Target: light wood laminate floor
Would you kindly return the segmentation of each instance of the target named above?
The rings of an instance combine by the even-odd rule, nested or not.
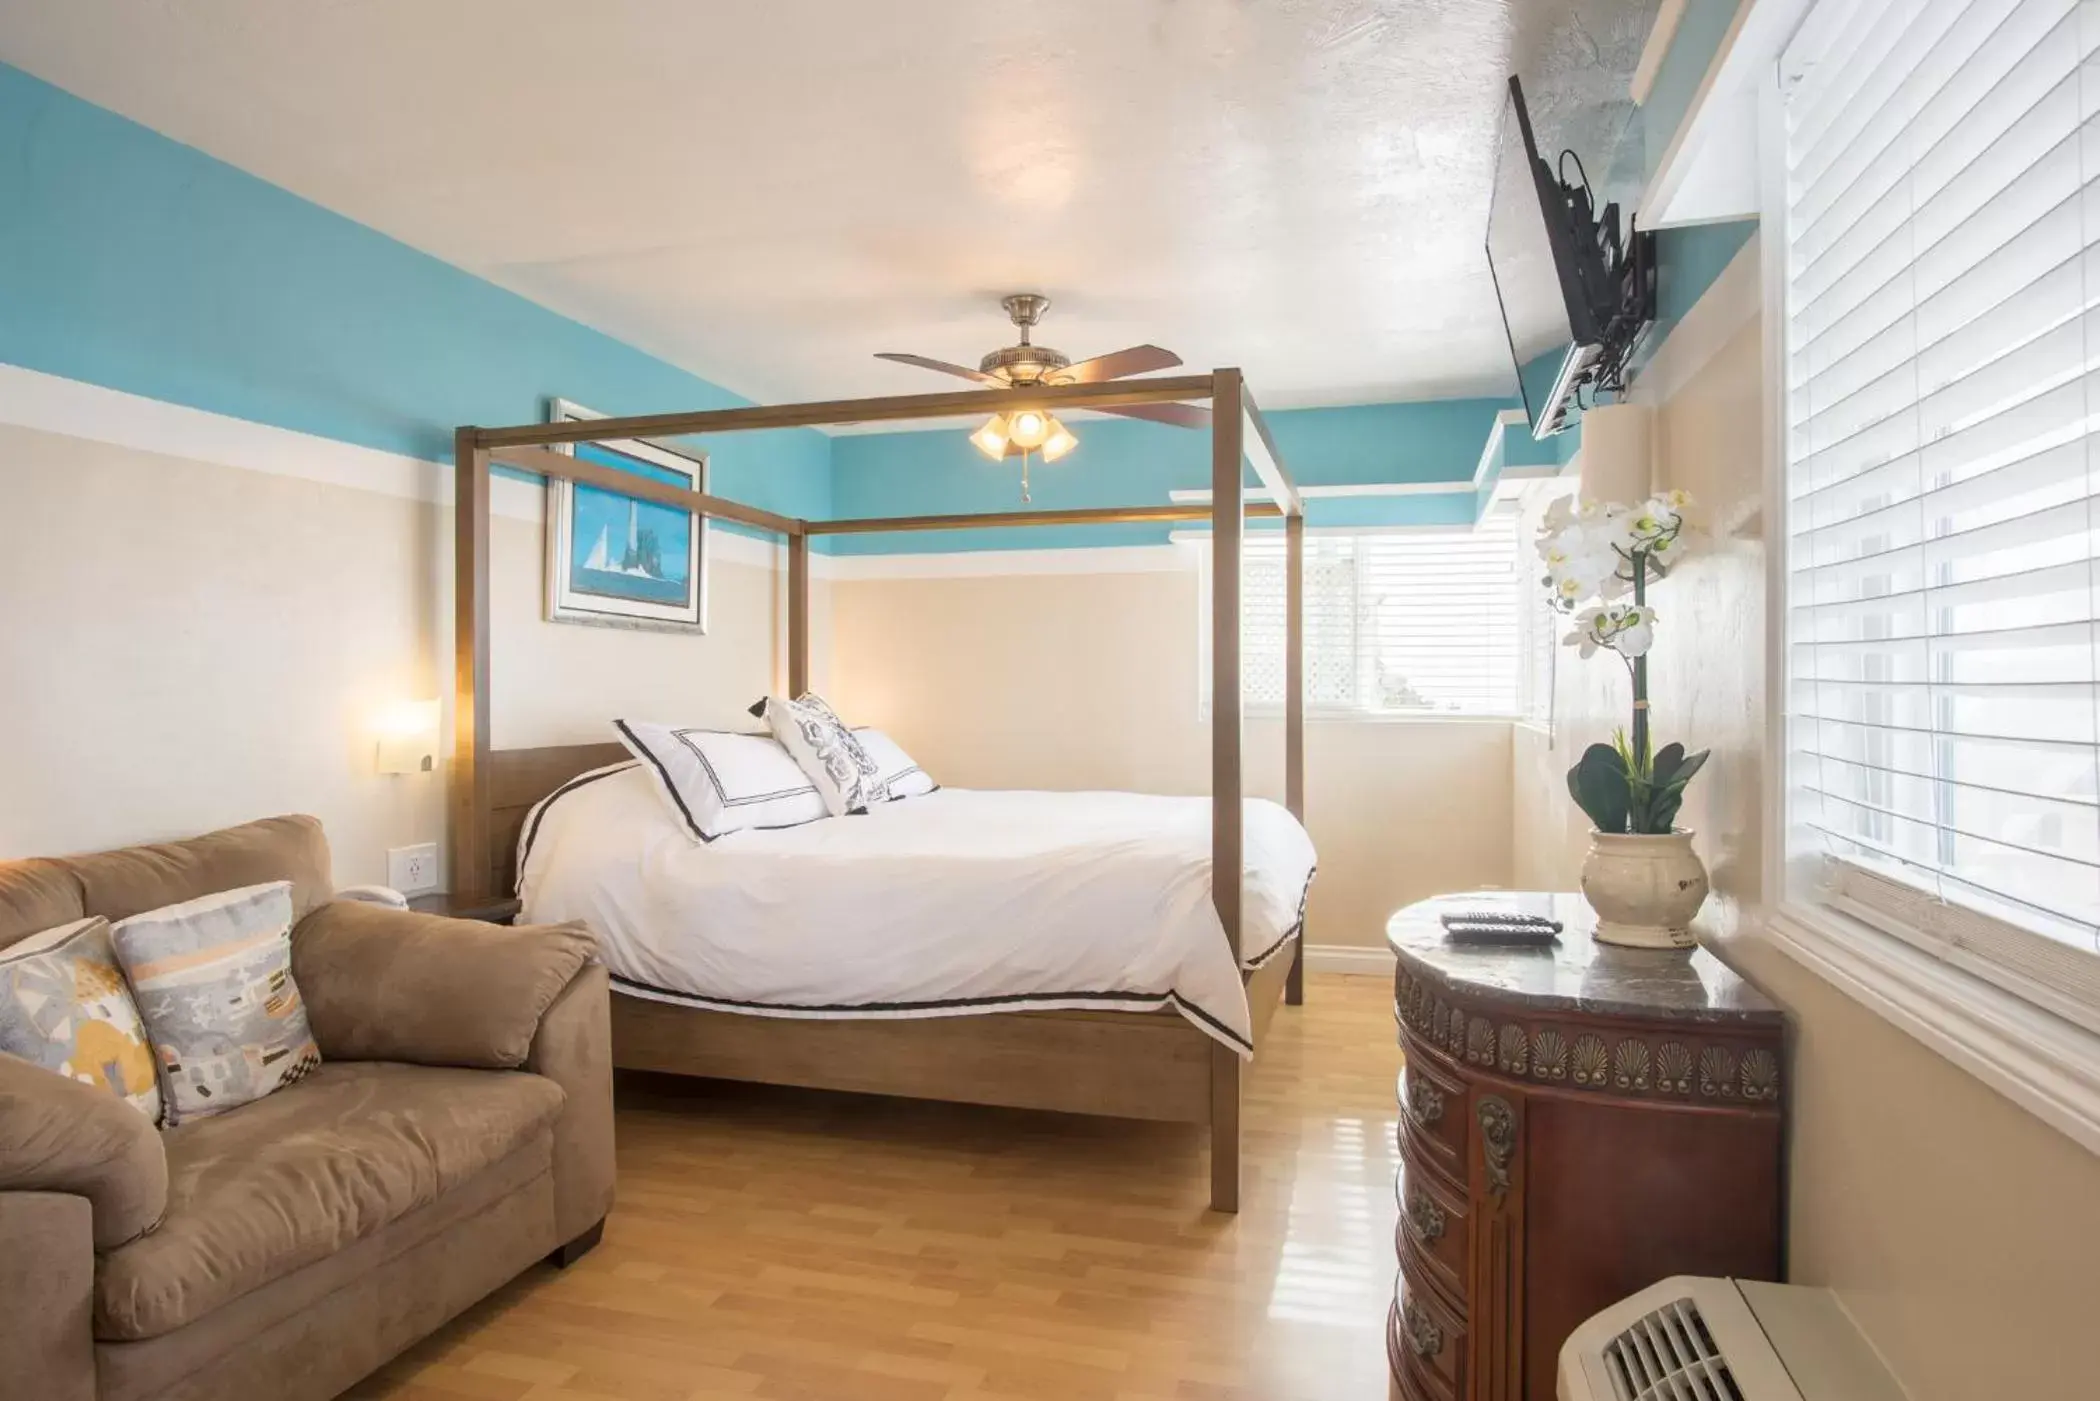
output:
[[[1246,1086],[1246,1190],[1238,1218],[1209,1214],[1203,1135],[1189,1128],[654,1078],[622,1080],[619,1115],[619,1199],[601,1247],[565,1273],[540,1266],[350,1393],[361,1401],[600,1401],[700,1401],[715,1398],[828,1401],[1345,1401],[1383,1401],[1387,1391],[1382,1328],[1393,1285],[1395,1040],[1388,978],[1314,975],[1304,1008],[1280,1008],[1270,1044]]]

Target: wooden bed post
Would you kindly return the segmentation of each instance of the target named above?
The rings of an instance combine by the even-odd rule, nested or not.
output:
[[[809,541],[806,533],[797,531],[787,536],[787,696],[792,699],[800,697],[809,690]]]
[[[1305,677],[1304,672],[1304,563],[1305,519],[1302,506],[1285,517],[1286,634],[1285,639],[1285,793],[1287,810],[1303,824],[1305,815],[1304,788]],[[1303,1005],[1305,929],[1301,925],[1286,983],[1285,1000],[1288,1005]]]
[[[1243,380],[1238,369],[1220,369],[1213,374],[1212,431],[1212,897],[1236,966],[1242,955],[1243,835],[1241,624],[1243,513]],[[1234,1051],[1213,1041],[1211,1048],[1211,1209],[1237,1213],[1240,1187],[1241,1060]]]
[[[490,656],[490,460],[474,427],[460,427],[455,434],[455,679],[448,863],[450,888],[459,895],[477,896],[492,894],[489,844]]]

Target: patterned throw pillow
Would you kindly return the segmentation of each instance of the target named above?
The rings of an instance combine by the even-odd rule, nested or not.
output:
[[[831,816],[865,811],[870,803],[883,801],[879,772],[873,759],[822,697],[807,693],[795,701],[776,696],[765,697],[753,708],[818,789]]]
[[[144,1025],[114,956],[108,921],[94,916],[33,935],[0,951],[0,1050],[67,1077],[108,1088],[158,1124],[162,1115],[162,1098]]]
[[[857,727],[851,732],[876,764],[878,771],[880,801],[894,801],[929,794],[937,790],[938,785],[897,742],[883,731],[870,727]]]
[[[314,1070],[321,1062],[290,967],[291,884],[282,881],[232,890],[137,915],[117,923],[110,932],[116,954],[132,986],[160,1068],[169,1126],[250,1103]]]

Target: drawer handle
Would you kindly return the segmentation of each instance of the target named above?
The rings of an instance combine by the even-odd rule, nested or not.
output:
[[[1415,1304],[1410,1297],[1403,1306],[1402,1321],[1410,1348],[1419,1357],[1427,1358],[1441,1351],[1444,1339],[1440,1326]]]
[[[1442,1117],[1445,1109],[1444,1096],[1430,1083],[1411,1074],[1404,1076],[1407,1105],[1416,1121],[1424,1127],[1434,1126]]]
[[[1417,1190],[1409,1193],[1405,1209],[1406,1216],[1419,1236],[1426,1242],[1435,1242],[1443,1236],[1447,1228],[1447,1220],[1441,1207],[1424,1192]]]

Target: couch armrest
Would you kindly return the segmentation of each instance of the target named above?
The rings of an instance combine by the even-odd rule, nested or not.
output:
[[[555,1129],[553,1169],[558,1240],[571,1243],[605,1218],[613,1201],[615,1173],[612,1057],[610,1045],[608,972],[601,964],[583,967],[542,1019],[524,1068],[557,1082],[565,1093],[564,1107]]]
[[[50,1192],[0,1190],[0,1360],[0,1392],[41,1401],[94,1401],[97,1390],[92,1324],[95,1260],[92,1224],[98,1213],[84,1196]]]
[[[317,1044],[325,1058],[392,1061],[471,1068],[512,1069],[523,1065],[543,1016],[595,952],[595,940],[581,925],[503,926],[404,911],[349,901],[322,903],[299,922],[292,933],[292,969]]]
[[[167,1206],[168,1180],[165,1156],[157,1129],[136,1109],[112,1093],[0,1053],[0,1192],[66,1193],[85,1198],[92,1209],[92,1245],[106,1251],[141,1236],[157,1224]]]

